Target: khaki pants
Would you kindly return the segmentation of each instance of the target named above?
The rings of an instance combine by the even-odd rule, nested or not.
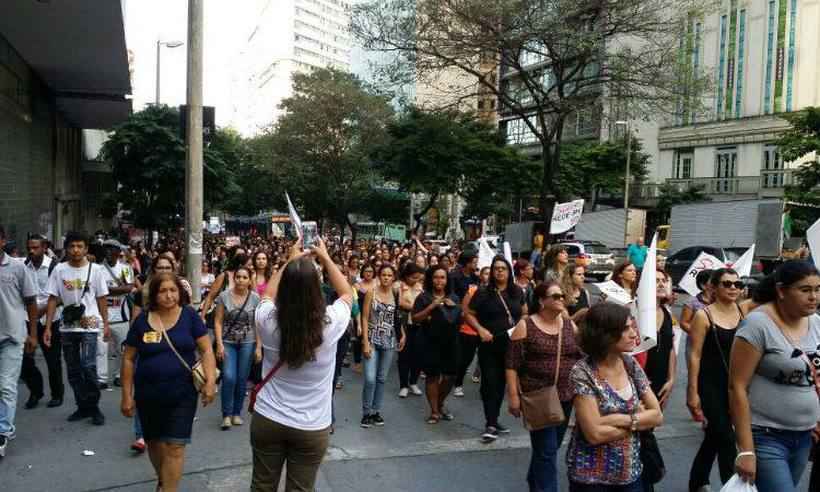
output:
[[[329,444],[329,428],[317,431],[305,431],[285,426],[270,420],[258,414],[254,414],[251,423],[251,442],[253,453],[253,468],[251,490],[255,492],[277,492],[283,466],[287,463],[285,492],[313,492],[318,471]]]

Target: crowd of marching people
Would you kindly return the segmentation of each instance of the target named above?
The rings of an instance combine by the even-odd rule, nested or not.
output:
[[[645,245],[632,245],[629,261],[613,269],[612,280],[634,299],[641,277],[652,269],[656,278],[654,347],[634,353],[646,334],[639,333],[633,308],[590,294],[583,266],[570,263],[566,249],[551,245],[529,259],[510,261],[500,254],[481,266],[477,249],[464,242],[443,251],[418,238],[404,243],[318,239],[306,248],[301,241],[250,235],[228,246],[223,236],[206,237],[200,285],[189,285],[181,272],[182,242],[168,237],[151,248],[68,233],[61,245],[32,234],[23,248],[10,248],[0,227],[0,458],[16,435],[17,379],[22,378],[29,390],[25,409],[36,408],[47,395],[43,377],[33,358],[41,350],[47,370],[48,407],[72,406],[66,420],[106,425],[99,403],[101,392],[113,385],[121,392],[121,414],[134,420],[133,451],[147,453],[157,474],[157,490],[177,491],[198,405],[220,400],[222,431],[243,425],[248,417],[253,458],[252,490],[276,490],[285,469],[286,490],[312,490],[335,427],[334,391],[342,388],[345,362],[362,378],[360,427],[364,429],[389,425],[392,416],[384,412],[386,381],[395,376],[400,382],[397,397],[425,396],[429,410],[422,424],[433,426],[456,419],[447,401],[464,396],[464,378],[479,382],[485,428],[479,438],[488,444],[504,437],[519,418],[530,434],[531,458],[526,478],[530,491],[558,491],[558,459],[565,459],[571,492],[664,490],[665,464],[653,430],[662,426],[681,362],[687,366],[686,403],[694,421],[701,423],[704,437],[690,468],[688,490],[707,491],[714,461],[724,484],[735,475],[764,492],[794,492],[818,444],[820,412],[820,318],[817,314],[820,275],[812,263],[789,260],[751,290],[731,267],[698,273],[699,295],[685,303],[679,322],[671,309],[675,299],[670,277],[661,264],[648,264]],[[820,490],[820,468],[812,468],[810,490]],[[63,362],[74,404],[64,400]],[[203,299],[200,307],[191,304],[195,288]],[[566,439],[566,455],[559,458],[559,450]]]

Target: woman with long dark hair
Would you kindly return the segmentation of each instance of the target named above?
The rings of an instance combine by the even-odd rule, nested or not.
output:
[[[820,317],[816,314],[820,292],[820,275],[813,264],[802,261],[788,261],[758,285],[754,299],[763,304],[748,315],[736,333],[730,357],[729,376],[730,412],[736,435],[738,453],[735,459],[735,470],[743,480],[754,482],[760,492],[795,492],[807,464],[812,442],[811,434],[820,419],[816,370],[820,355]]]
[[[695,492],[708,485],[714,459],[718,458],[720,478],[723,483],[727,482],[734,473],[733,464],[736,452],[734,436],[729,411],[728,377],[729,357],[737,329],[744,317],[737,302],[744,286],[735,270],[723,268],[713,271],[709,280],[715,301],[696,312],[690,330],[691,346],[688,358],[688,372],[687,405],[695,421],[704,423],[704,439],[692,464],[689,481],[689,491]]]
[[[224,290],[231,290],[234,286],[234,273],[239,267],[246,266],[251,270],[254,270],[246,264],[251,263],[251,259],[244,255],[244,253],[238,253],[229,259],[227,267],[224,271],[217,276],[207,296],[202,305],[201,316],[204,319],[210,311],[217,296]]]
[[[259,296],[263,295],[272,275],[273,270],[272,265],[267,254],[264,250],[257,250],[252,257],[253,270],[252,275],[253,284],[252,288]]]
[[[631,263],[625,262],[616,266],[612,274],[611,279],[617,284],[626,290],[629,295],[634,298],[636,296],[638,283],[638,272],[636,267]]]
[[[396,269],[387,263],[379,268],[379,284],[366,294],[362,311],[362,355],[364,355],[364,384],[362,388],[362,415],[361,428],[368,429],[374,425],[383,427],[384,419],[381,415],[381,408],[384,397],[384,387],[393,359],[394,352],[403,350],[406,338],[404,330],[399,321],[399,292],[393,288],[396,277]]]
[[[458,297],[451,292],[448,272],[442,264],[427,270],[424,285],[424,291],[416,298],[413,310],[413,322],[421,327],[420,337],[423,341],[423,365],[426,376],[426,393],[431,412],[427,424],[436,424],[442,419],[449,421],[454,419],[453,415],[445,410],[444,403],[453,385],[453,381],[459,369],[459,322],[461,318],[461,310]]]
[[[331,421],[332,385],[335,367],[336,345],[348,326],[351,313],[352,291],[345,277],[331,259],[322,240],[318,240],[309,252],[301,251],[301,241],[293,246],[288,263],[274,275],[256,312],[255,318],[264,349],[263,372],[266,376],[258,393],[251,424],[251,441],[253,453],[253,472],[251,489],[257,491],[277,490],[283,467],[287,463],[286,490],[313,490],[318,470],[328,446]],[[323,267],[326,276],[339,298],[328,307],[321,289],[319,272],[309,255],[313,255]]]
[[[417,383],[421,369],[420,350],[418,339],[418,328],[412,315],[415,302],[424,289],[423,283],[425,274],[424,270],[414,263],[409,263],[401,272],[401,280],[399,286],[399,321],[403,327],[407,337],[405,345],[398,355],[398,366],[400,385],[399,398],[406,398],[409,392],[417,396],[423,395]]]
[[[514,283],[512,268],[505,258],[499,255],[493,258],[491,263],[490,280],[488,286],[480,289],[474,296],[465,315],[467,321],[478,332],[482,342],[478,350],[481,373],[481,393],[486,423],[485,432],[481,435],[483,442],[491,442],[497,439],[500,433],[510,433],[509,429],[501,425],[498,420],[505,392],[505,357],[509,341],[508,330],[512,329],[527,311],[523,291]]]

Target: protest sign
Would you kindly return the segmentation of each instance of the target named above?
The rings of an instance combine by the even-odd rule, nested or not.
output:
[[[700,289],[696,286],[696,278],[699,272],[703,270],[712,270],[720,268],[725,268],[725,264],[717,258],[702,251],[678,283],[678,286],[689,294],[695,296],[700,293]]]
[[[550,229],[550,234],[561,234],[571,229],[577,225],[583,212],[584,200],[580,199],[565,203],[555,204]]]
[[[593,284],[600,290],[602,295],[605,295],[607,301],[622,305],[626,305],[632,302],[633,300],[632,296],[622,287],[615,282],[611,280],[606,282]]]

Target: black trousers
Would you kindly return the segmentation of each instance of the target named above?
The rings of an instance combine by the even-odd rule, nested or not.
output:
[[[505,388],[506,384],[504,359],[506,350],[506,343],[502,346],[497,342],[479,345],[478,358],[481,371],[481,381],[480,392],[487,426],[496,426],[505,394]]]
[[[454,383],[454,387],[462,387],[464,378],[475,355],[476,351],[480,344],[480,337],[476,335],[467,335],[463,333],[459,333],[460,351],[460,356],[458,372]]]
[[[704,431],[704,439],[693,461],[690,472],[689,485],[689,491],[695,491],[705,485],[709,485],[709,478],[715,458],[717,457],[721,482],[725,484],[734,474],[734,462],[737,452],[735,442],[735,437],[728,412],[728,406],[721,412],[712,408],[704,409],[708,424]],[[728,399],[722,402],[728,405]],[[705,395],[701,399],[709,396]]]
[[[52,399],[62,399],[64,395],[61,338],[59,328],[59,322],[54,322],[52,328],[51,347],[46,347],[43,341],[45,327],[42,323],[38,323],[38,344],[44,356],[47,366],[50,392]],[[45,396],[43,377],[35,362],[35,353],[30,354],[24,353],[21,373],[21,377],[32,395]]]
[[[421,351],[419,345],[419,328],[413,324],[406,327],[406,338],[404,349],[398,353],[398,368],[400,383],[400,388],[406,388],[417,383],[421,368],[420,361]]]

